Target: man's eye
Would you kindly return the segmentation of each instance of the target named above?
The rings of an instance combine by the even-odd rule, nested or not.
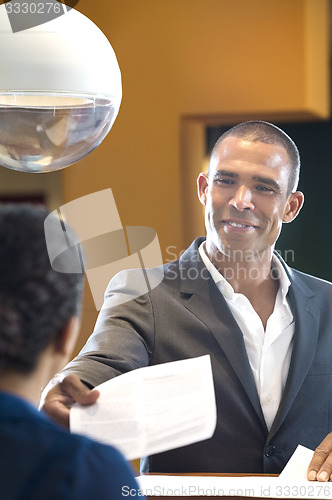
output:
[[[217,178],[213,181],[218,184],[233,185],[234,183],[234,181],[230,179]]]
[[[260,185],[256,186],[256,189],[259,191],[268,192],[272,192],[274,191],[270,188],[265,186],[261,186]]]

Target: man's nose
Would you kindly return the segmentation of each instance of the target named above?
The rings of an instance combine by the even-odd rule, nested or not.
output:
[[[250,189],[244,185],[241,185],[237,190],[233,198],[229,201],[229,205],[231,205],[237,209],[238,211],[242,211],[245,209],[253,210],[255,208],[251,200],[251,198],[252,198]]]

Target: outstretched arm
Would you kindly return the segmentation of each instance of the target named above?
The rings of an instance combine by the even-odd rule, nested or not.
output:
[[[95,387],[109,379],[126,372],[149,364],[149,354],[153,346],[154,328],[152,308],[148,293],[140,297],[137,287],[140,283],[141,275],[134,270],[130,272],[123,272],[114,277],[107,290],[105,303],[100,313],[93,333],[80,353],[62,372],[49,383],[42,395],[40,407],[52,418],[65,427],[69,427],[69,410],[73,403],[77,402],[83,405],[93,404],[98,397],[98,390],[91,391],[88,387]]]

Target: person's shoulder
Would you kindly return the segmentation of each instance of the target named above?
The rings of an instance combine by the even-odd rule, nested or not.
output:
[[[0,417],[1,422],[0,435],[1,440],[6,444],[6,454],[0,460],[0,465],[8,471],[6,480],[2,486],[3,491],[12,490],[11,482],[18,468],[23,482],[23,478],[28,478],[31,496],[37,500],[46,498],[52,499],[90,500],[95,497],[99,500],[117,500],[122,497],[123,488],[127,488],[133,491],[138,488],[132,469],[123,456],[116,448],[94,441],[87,437],[72,433],[56,424],[44,412],[39,412],[27,402],[14,396],[0,393],[1,402]],[[37,466],[40,471],[40,475],[36,476]],[[20,481],[16,487],[21,488]]]
[[[195,239],[189,247],[185,250],[178,253],[177,256],[174,252],[172,255],[177,258],[174,260],[167,261],[164,266],[164,270],[165,280],[170,279],[168,280],[173,281],[177,278],[180,280],[189,278],[191,280],[199,278],[200,272],[199,272],[201,267],[204,266],[202,259],[200,255],[199,248],[201,244],[205,239],[204,237],[200,237]]]
[[[332,294],[332,283],[322,278],[308,274],[298,270],[291,268],[290,271],[290,276],[292,281],[297,284],[301,284],[307,286],[309,290],[311,290],[315,293],[320,292],[325,293]]]
[[[111,279],[105,292],[104,298],[103,311],[126,304],[137,304],[145,306],[150,300],[154,300],[167,293],[173,293],[180,285],[181,280],[189,276],[192,281],[192,278],[200,275],[199,273],[193,274],[194,269],[202,262],[198,250],[199,245],[205,238],[197,238],[186,250],[177,255],[173,252],[173,256],[178,256],[177,260],[173,260],[162,265],[152,268],[136,268],[123,270],[119,272]]]
[[[51,440],[57,443],[58,452],[61,453],[62,448],[67,451],[65,452],[69,459],[70,453],[77,454],[81,456],[95,454],[96,457],[106,457],[111,461],[117,462],[119,460],[122,462],[124,460],[120,452],[114,447],[101,443],[81,434],[73,433],[55,423],[46,415],[41,412],[40,417],[36,423],[41,433],[48,434]]]
[[[54,450],[60,454],[63,452],[66,456],[68,461],[73,459],[76,455],[81,460],[88,460],[99,461],[102,465],[106,459],[108,466],[117,466],[126,463],[122,454],[115,447],[98,442],[86,436],[80,434],[72,433],[66,429],[61,427],[49,419],[48,416],[41,415],[41,417],[38,422],[38,427],[41,433],[47,434],[50,440],[58,444]],[[44,444],[48,444],[47,443],[44,439]]]
[[[116,500],[121,497],[123,488],[127,488],[131,490],[139,489],[134,476],[133,470],[120,451],[113,446],[101,443],[79,434],[71,433],[51,423],[49,428],[52,429],[53,439],[57,443],[54,449],[53,458],[53,462],[61,463],[63,468],[67,468],[68,472],[67,477],[63,478],[66,483],[66,487],[71,493],[70,498],[90,499],[94,497],[100,500]]]
[[[127,296],[131,294],[135,296],[139,293],[140,295],[154,288],[172,273],[175,268],[181,267],[189,263],[194,263],[202,260],[201,259],[198,250],[199,244],[206,239],[202,237],[194,240],[192,244],[184,251],[168,253],[168,256],[172,255],[175,258],[171,260],[166,259],[166,262],[162,265],[154,267],[149,267],[136,268],[124,269],[115,274],[109,283],[107,290],[113,293],[117,291],[124,291],[125,289]]]
[[[83,436],[73,434],[72,439],[76,441],[77,449],[76,457],[74,463],[75,476],[73,486],[73,492],[82,491],[82,498],[90,498],[94,497],[99,499],[116,500],[124,495],[124,491],[134,491],[136,497],[139,493],[139,488],[135,478],[133,469],[119,450],[112,446],[100,443]]]

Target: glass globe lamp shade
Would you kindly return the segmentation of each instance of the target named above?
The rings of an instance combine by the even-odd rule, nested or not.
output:
[[[122,95],[121,76],[117,60],[109,41],[97,26],[85,16],[73,9],[55,19],[35,27],[13,33],[8,17],[5,3],[0,8],[0,165],[12,169],[27,172],[45,172],[61,169],[78,161],[95,149],[110,131],[119,110]]]

